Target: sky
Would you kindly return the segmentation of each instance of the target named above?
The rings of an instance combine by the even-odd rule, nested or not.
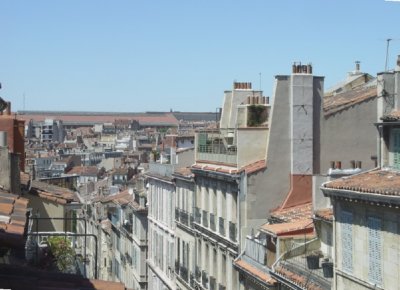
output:
[[[222,105],[224,91],[232,89],[233,81],[253,82],[253,88],[263,90],[265,96],[272,96],[275,75],[290,74],[292,62],[312,63],[314,75],[325,76],[325,89],[346,78],[348,72],[353,70],[355,61],[361,61],[361,70],[373,75],[384,70],[387,44],[386,39],[390,39],[388,68],[394,68],[397,56],[400,52],[400,35],[399,26],[400,2],[380,0],[276,0],[125,0],[108,1],[104,0],[0,0],[0,81],[2,85],[0,96],[4,99],[12,102],[12,110],[101,111],[120,112],[173,111],[213,112]]]

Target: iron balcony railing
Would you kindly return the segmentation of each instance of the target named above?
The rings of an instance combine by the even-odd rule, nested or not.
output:
[[[229,237],[231,241],[236,242],[237,242],[237,228],[235,223],[229,222]]]
[[[208,281],[208,277],[207,272],[203,270],[202,273],[202,286],[205,288],[209,288],[207,287]]]
[[[177,208],[175,208],[175,218],[176,222],[179,222],[180,214],[180,210]]]
[[[219,233],[223,236],[225,236],[226,232],[225,234],[225,222],[224,218],[220,217],[219,218]]]
[[[197,207],[195,207],[194,210],[194,222],[200,224],[201,222],[201,210]]]
[[[175,271],[176,275],[179,275],[180,265],[179,266],[179,261],[176,260],[175,263]]]
[[[226,287],[224,285],[220,284],[219,285],[218,290],[226,290]]]
[[[203,223],[202,223],[204,227],[208,228],[209,227],[208,220],[208,212],[204,210],[203,209],[203,213],[202,215],[203,219]]]
[[[196,287],[195,286],[195,277],[193,273],[191,272],[190,271],[189,283],[192,288]]]
[[[209,287],[210,290],[217,290],[216,287],[216,278],[212,276],[210,276]]]
[[[210,229],[215,232],[216,230],[215,215],[211,213],[210,214]]]
[[[181,265],[179,274],[182,279],[187,282],[189,281],[188,270],[186,267],[182,266]]]
[[[197,266],[195,266],[195,280],[200,281],[201,279],[201,272],[199,267]]]
[[[187,226],[189,226],[189,216],[188,212],[187,212],[183,210],[181,210],[180,217],[180,219],[181,223]]]

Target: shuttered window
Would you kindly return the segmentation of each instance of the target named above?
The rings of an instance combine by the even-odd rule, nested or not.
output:
[[[369,282],[375,285],[382,286],[382,248],[381,233],[382,223],[381,219],[374,217],[368,217],[367,223],[368,225],[368,243],[369,265],[369,269],[368,274]]]
[[[341,211],[341,230],[342,238],[341,236],[342,252],[342,266],[343,270],[349,273],[353,273],[353,226],[352,228],[353,222],[353,213],[346,211]]]
[[[391,139],[392,147],[391,153],[392,155],[392,166],[397,169],[400,169],[400,129],[392,129]]]

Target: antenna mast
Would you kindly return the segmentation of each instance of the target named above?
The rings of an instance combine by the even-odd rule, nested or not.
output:
[[[388,59],[389,49],[390,41],[393,39],[389,38],[387,40],[386,38],[387,44],[386,53],[385,68],[385,73],[387,70]]]

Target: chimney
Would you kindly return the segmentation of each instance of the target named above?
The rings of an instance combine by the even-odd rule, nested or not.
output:
[[[355,61],[355,66],[356,64],[355,69],[355,71],[358,72],[360,71],[360,61]]]
[[[7,132],[3,131],[0,131],[0,147],[7,147]]]
[[[351,160],[350,162],[351,166],[351,169],[356,169],[356,161],[355,160]]]
[[[9,115],[10,117],[11,113],[11,102],[7,102],[7,107],[5,111],[5,115]]]
[[[335,169],[341,169],[341,161],[336,161],[335,167],[337,168]]]

